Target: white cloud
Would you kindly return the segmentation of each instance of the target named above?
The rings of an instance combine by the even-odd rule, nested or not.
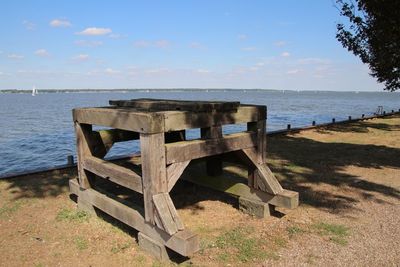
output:
[[[26,29],[31,31],[36,29],[36,25],[33,23],[29,21],[25,20],[23,22],[22,20],[22,24],[25,26]]]
[[[154,45],[156,46],[154,47],[162,48],[166,48],[170,46],[170,42],[168,40],[162,39],[163,40],[159,40],[155,41]]]
[[[292,75],[295,74],[299,73],[301,71],[298,69],[294,69],[292,70],[288,70],[287,73],[288,74]]]
[[[283,57],[289,57],[290,55],[290,53],[288,52],[284,52],[280,55]]]
[[[133,44],[135,47],[142,48],[154,47],[159,48],[167,48],[171,45],[170,41],[163,39],[161,39],[156,41],[138,40],[133,43]]]
[[[35,55],[42,57],[49,57],[50,55],[46,49],[39,49],[35,51]]]
[[[79,46],[86,47],[95,47],[100,46],[104,43],[101,41],[94,41],[82,40],[78,40],[74,42],[74,44]]]
[[[151,44],[150,42],[143,40],[138,40],[139,41],[136,41],[132,44],[136,47],[143,48],[149,47]]]
[[[210,71],[206,69],[199,69],[195,72],[200,73],[206,73],[204,74],[209,73],[210,73]]]
[[[110,33],[113,31],[109,28],[105,28],[89,27],[91,28],[86,28],[86,29],[80,32],[79,32],[75,34],[82,35],[96,36],[105,35]]]
[[[329,64],[332,62],[328,59],[318,58],[313,58],[309,57],[311,58],[301,58],[297,60],[298,64],[305,64],[303,65],[310,64]]]
[[[124,35],[113,33],[115,34],[110,34],[108,37],[112,39],[119,39],[123,37],[126,37],[128,35]]]
[[[106,68],[104,71],[105,73],[111,75],[120,73],[120,71],[112,69],[113,68]]]
[[[261,67],[265,65],[265,63],[264,62],[260,62],[256,64],[257,66]]]
[[[244,40],[248,38],[249,37],[245,34],[240,34],[236,37],[240,40]]]
[[[254,51],[258,49],[255,47],[245,47],[240,50],[247,51]]]
[[[286,45],[288,43],[285,41],[278,41],[273,44],[278,47],[282,47]]]
[[[81,61],[79,62],[87,61],[89,59],[89,55],[85,54],[81,54],[74,56],[72,59],[76,61]]]
[[[200,43],[196,42],[193,42],[189,44],[189,47],[194,49],[198,49],[202,50],[200,49],[205,49],[205,46]]]
[[[11,59],[15,59],[20,60],[18,59],[22,59],[25,57],[23,55],[13,54],[9,54],[7,57]]]
[[[70,27],[72,24],[69,22],[71,21],[59,19],[55,19],[51,21],[50,21],[49,25],[52,27]]]

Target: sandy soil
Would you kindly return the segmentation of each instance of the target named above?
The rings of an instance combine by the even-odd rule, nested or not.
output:
[[[76,204],[69,198],[67,180],[76,176],[75,170],[65,171],[0,181],[0,266],[160,266],[180,264],[186,266],[300,266],[304,265],[349,266],[400,266],[400,229],[398,225],[400,217],[400,117],[388,117],[324,129],[312,130],[286,136],[276,136],[268,139],[268,152],[269,164],[285,188],[298,191],[302,204],[295,210],[281,210],[274,216],[264,219],[258,219],[238,212],[236,200],[218,192],[182,183],[173,191],[172,197],[186,226],[198,234],[201,239],[201,249],[192,259],[179,259],[168,263],[155,261],[137,246],[135,231],[105,216],[95,217],[76,211]]]

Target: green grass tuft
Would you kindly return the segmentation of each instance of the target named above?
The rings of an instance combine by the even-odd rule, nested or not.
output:
[[[290,239],[291,238],[295,235],[300,234],[306,232],[306,231],[297,226],[289,226],[291,227],[287,227],[287,231],[289,235]]]
[[[0,218],[4,217],[7,218],[11,216],[14,213],[20,209],[23,203],[23,201],[22,200],[18,200],[16,201],[12,201],[14,202],[4,204],[0,209]]]
[[[268,257],[269,254],[263,250],[263,244],[260,239],[249,236],[251,232],[250,230],[246,230],[242,228],[236,228],[226,232],[221,235],[217,239],[215,243],[216,247],[224,250],[218,255],[218,259],[223,262],[234,261],[239,261],[243,263],[255,260],[262,260]],[[234,253],[231,253],[231,250],[234,250]]]
[[[117,244],[112,247],[111,250],[112,253],[118,253],[123,251],[129,248],[132,244],[128,242],[127,243],[121,244]]]
[[[73,222],[71,221],[81,222],[88,221],[89,217],[90,217],[88,213],[84,211],[78,210],[72,210],[65,208],[64,208],[60,211],[59,211],[56,217],[56,220],[59,221],[66,221]]]
[[[343,225],[336,224],[332,224],[320,222],[321,223],[314,224],[313,226],[316,230],[317,228],[317,233],[321,235],[329,236],[329,239],[336,244],[344,246],[348,244],[348,242],[346,239],[349,235],[349,228]]]
[[[84,250],[88,248],[88,243],[86,239],[82,237],[76,237],[74,241],[75,241],[75,244],[79,251],[80,250]]]

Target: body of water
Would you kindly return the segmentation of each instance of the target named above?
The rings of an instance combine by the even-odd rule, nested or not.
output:
[[[370,115],[375,112],[378,106],[382,106],[387,111],[400,109],[400,94],[384,92],[357,92],[285,91],[242,90],[163,91],[152,91],[104,92],[44,93],[33,97],[29,94],[7,93],[0,93],[0,175],[14,172],[31,170],[65,164],[67,155],[75,154],[75,143],[71,109],[78,107],[107,106],[110,99],[154,98],[198,100],[240,101],[242,103],[267,105],[268,113],[267,130],[271,131],[285,128],[287,124],[297,127],[310,125],[313,120],[319,123],[330,122],[334,116],[337,121],[347,119],[349,115],[355,118],[359,117],[363,114]],[[113,147],[110,156],[132,153],[138,150],[138,143],[124,142]],[[196,136],[191,131],[188,135]]]

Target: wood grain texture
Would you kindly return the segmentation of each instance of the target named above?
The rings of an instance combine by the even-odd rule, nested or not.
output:
[[[256,133],[243,132],[241,133],[237,133],[226,135],[222,138],[214,139],[209,139],[205,140],[199,139],[187,141],[171,143],[166,145],[166,152],[167,164],[179,162],[220,154],[245,148],[253,147],[256,141]]]
[[[99,209],[140,232],[142,232],[153,239],[171,249],[184,256],[190,256],[199,250],[199,239],[197,235],[188,230],[182,230],[173,235],[170,235],[164,231],[145,221],[143,216],[140,211],[139,207],[137,211],[132,204],[128,206],[100,192],[90,189],[82,191],[79,188],[79,184],[74,180],[70,180],[69,184],[70,186],[70,191],[79,197],[82,194],[87,194],[86,198],[91,204]]]
[[[144,197],[145,215],[146,221],[150,222],[154,225],[154,212],[153,195],[168,192],[168,184],[166,170],[165,148],[164,133],[158,134],[140,134],[141,155],[142,165],[143,193]]]
[[[92,155],[93,146],[91,144],[91,136],[92,126],[87,124],[81,124],[75,121],[74,126],[76,138],[77,158],[78,175],[79,177],[79,183],[82,188],[86,189],[91,187],[90,180],[93,180],[93,175],[85,171],[82,164],[85,157]]]
[[[190,160],[189,160],[187,161],[186,161],[175,163],[172,164],[167,167],[167,172],[168,188],[168,192],[170,192],[175,184],[178,180],[190,162]]]
[[[74,121],[77,121],[81,123],[104,126],[114,128],[142,133],[157,133],[164,132],[163,114],[144,112],[140,112],[133,110],[121,108],[81,108],[79,109],[73,109],[73,115]]]
[[[159,227],[163,229],[168,233],[172,235],[184,228],[182,223],[170,197],[168,193],[162,193],[153,196],[153,200],[157,213],[160,223]]]
[[[92,156],[88,156],[82,161],[83,168],[101,177],[128,188],[137,192],[141,193],[143,192],[142,177],[134,172],[134,171],[129,169],[101,159]]]
[[[275,195],[282,192],[284,190],[283,189],[276,177],[265,163],[261,163],[259,162],[259,158],[257,154],[257,151],[253,148],[247,148],[241,150],[248,158],[254,165],[257,168],[258,172],[258,178],[264,183],[266,192],[268,192]]]

